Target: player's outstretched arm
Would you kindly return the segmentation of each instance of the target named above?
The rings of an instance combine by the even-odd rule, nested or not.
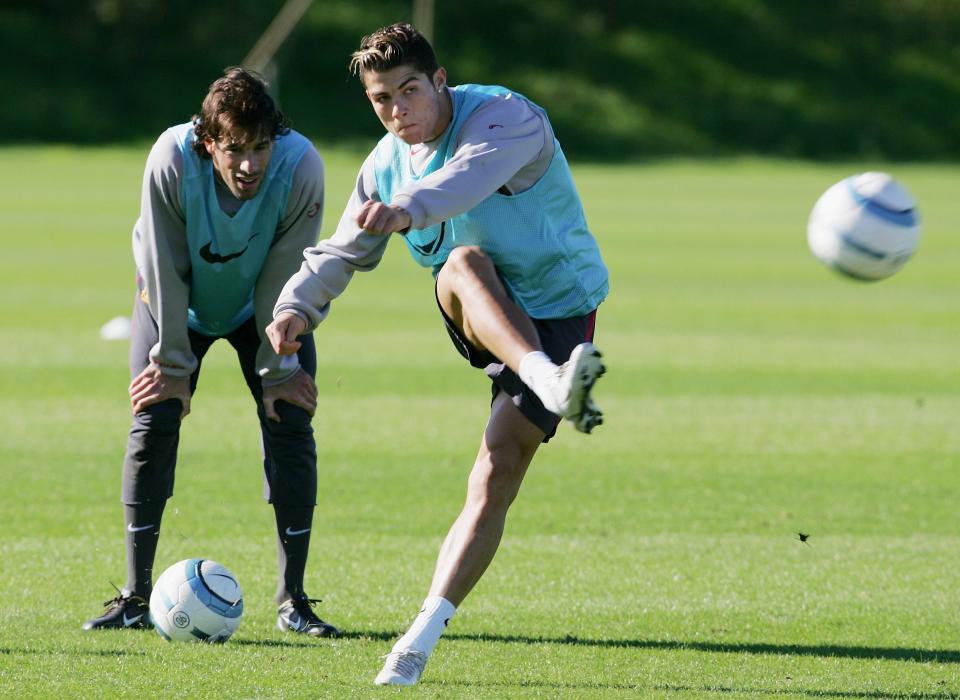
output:
[[[275,352],[281,356],[294,354],[300,349],[301,343],[295,339],[306,330],[306,322],[296,314],[288,312],[281,312],[267,327],[265,331],[268,339]]]

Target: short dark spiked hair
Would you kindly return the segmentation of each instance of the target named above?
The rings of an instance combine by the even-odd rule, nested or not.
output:
[[[407,23],[396,23],[379,29],[362,39],[359,49],[351,55],[350,71],[363,79],[363,72],[370,71],[384,72],[403,65],[411,66],[418,71],[432,77],[439,67],[434,50],[425,37],[411,25]]]
[[[273,139],[289,132],[289,123],[267,91],[267,83],[259,74],[239,67],[230,67],[224,70],[224,75],[212,83],[204,100],[199,114],[193,116],[195,139],[193,146],[196,153],[202,157],[209,157],[203,142],[207,138],[217,141],[224,135],[232,136],[245,143],[254,142],[266,137]]]

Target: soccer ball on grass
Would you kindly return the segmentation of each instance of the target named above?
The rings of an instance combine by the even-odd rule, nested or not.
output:
[[[166,569],[156,582],[150,600],[150,615],[156,630],[168,641],[186,641],[225,642],[238,628],[243,610],[242,592],[236,577],[226,568],[214,561],[202,559],[189,559],[178,562]]]
[[[889,174],[880,172],[866,172],[843,179],[825,191],[816,203],[811,213],[808,224],[808,244],[814,256],[822,262],[843,274],[859,280],[879,280],[890,276],[899,270],[912,256],[919,242],[920,226],[915,200],[909,192]]]

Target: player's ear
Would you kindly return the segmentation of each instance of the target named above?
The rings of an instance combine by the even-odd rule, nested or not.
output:
[[[212,138],[206,137],[203,141],[204,146],[208,154],[212,156],[214,152],[215,144]]]
[[[433,83],[435,88],[437,92],[441,92],[446,86],[446,77],[447,79],[445,68],[439,67],[435,72],[433,76]]]

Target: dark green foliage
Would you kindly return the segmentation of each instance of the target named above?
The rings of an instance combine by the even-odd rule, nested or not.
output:
[[[610,0],[588,4],[571,0],[480,0],[470,3],[437,3],[435,44],[452,82],[501,83],[524,93],[548,109],[567,152],[576,156],[614,159],[675,154],[712,155],[746,153],[811,158],[864,158],[950,160],[960,156],[960,2],[953,0],[721,0]],[[8,98],[0,119],[4,141],[94,142],[153,138],[162,128],[189,117],[197,108],[206,86],[226,66],[240,62],[282,5],[281,0],[236,0],[226,3],[179,0],[87,0],[68,3],[19,1],[0,8],[0,55],[8,69],[0,73],[0,89]],[[345,69],[361,35],[389,22],[409,19],[412,1],[326,0],[314,4],[276,57],[275,87],[284,107],[299,128],[317,141],[373,141],[381,132],[357,82]]]

